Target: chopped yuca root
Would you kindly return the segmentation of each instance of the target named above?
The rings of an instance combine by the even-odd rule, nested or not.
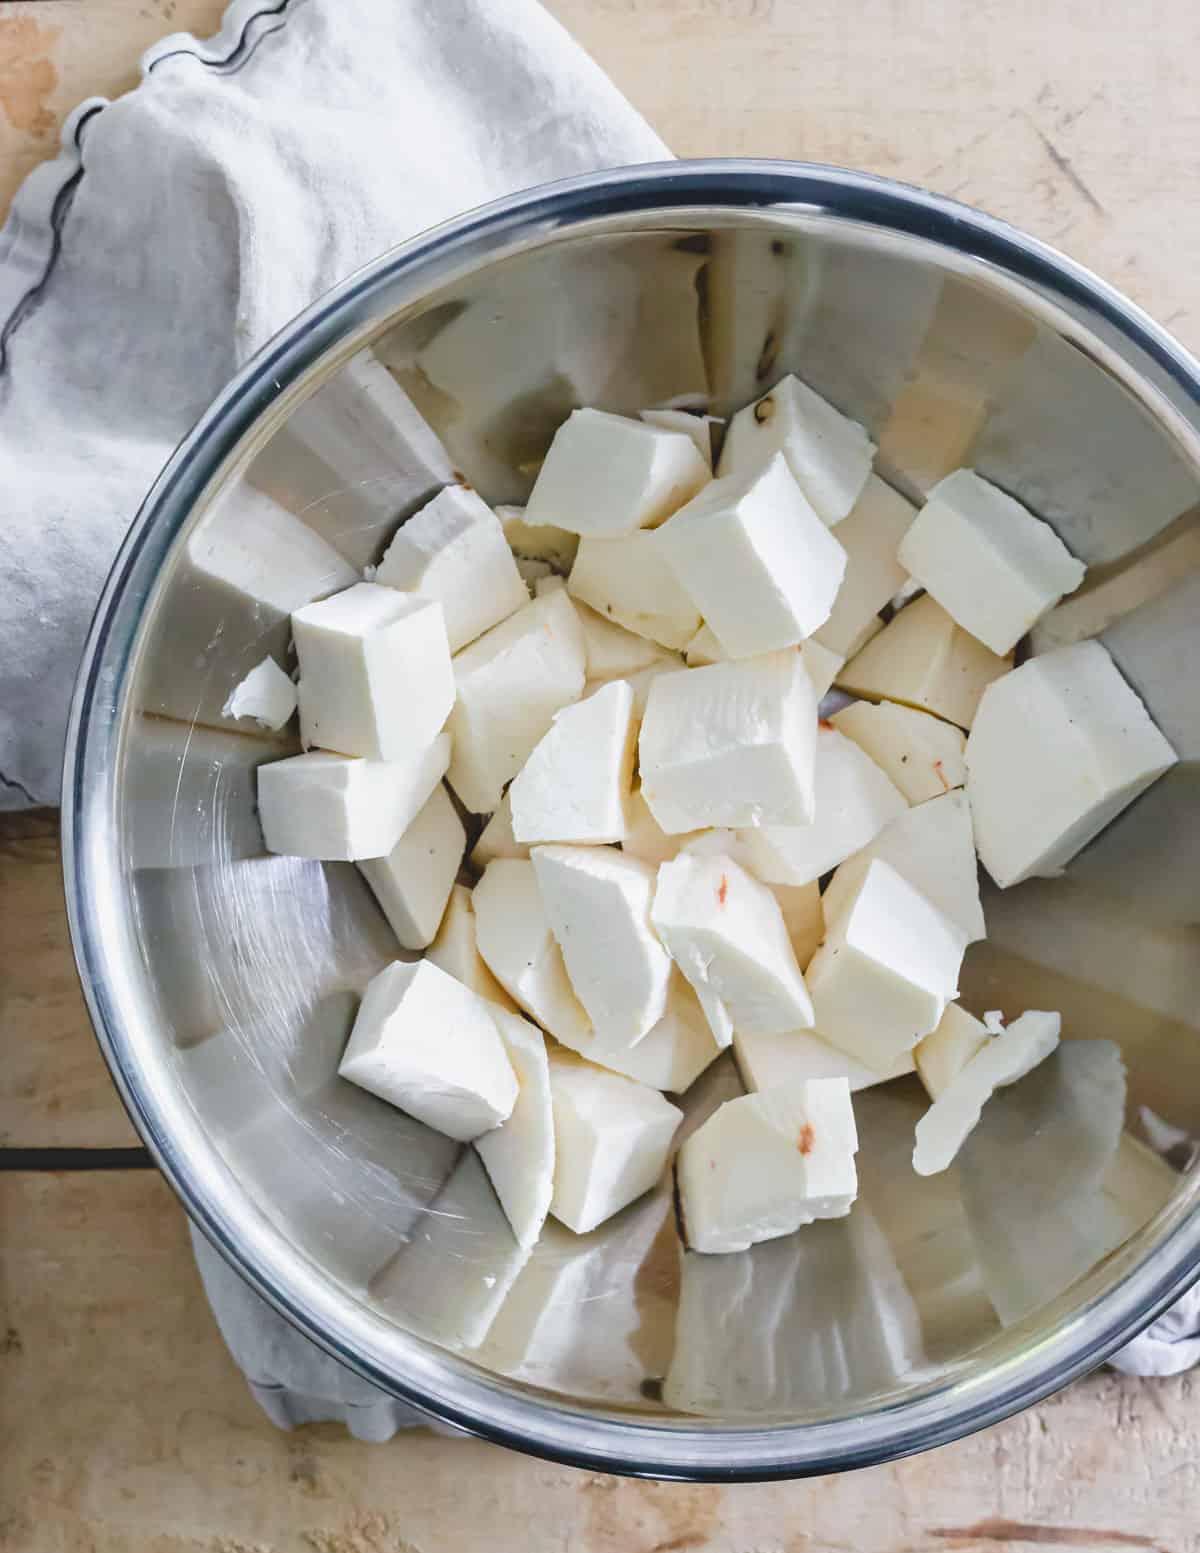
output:
[[[1005,1030],[990,1012],[981,1022],[954,1001],[965,946],[985,936],[975,849],[1000,887],[1061,866],[1177,758],[1101,645],[1083,641],[1012,668],[1014,645],[1084,574],[1046,523],[967,469],[941,480],[919,511],[872,473],[867,432],[791,376],[733,417],[713,480],[709,421],[671,409],[636,419],[579,409],[562,424],[538,470],[528,508],[491,509],[465,485],[447,487],[399,529],[371,578],[295,611],[299,690],[272,661],[258,666],[225,709],[279,728],[298,698],[302,739],[318,747],[259,768],[259,812],[268,850],[359,863],[403,949],[427,948],[424,961],[388,965],[367,987],[339,1072],[453,1138],[475,1143],[444,1190],[491,1248],[496,1284],[442,1311],[431,1300],[420,1246],[385,1269],[379,1288],[409,1287],[424,1322],[454,1344],[481,1340],[548,1217],[583,1236],[653,1187],[664,1193],[677,1134],[679,1204],[692,1251],[733,1252],[849,1211],[857,1193],[854,1093],[917,1072],[933,1102],[916,1127],[914,1170],[934,1174],[951,1163],[995,1087],[1016,1082],[1058,1044],[1060,1015],[1028,1012]],[[685,1092],[732,1042],[719,1096],[692,1092],[687,1126],[662,1092]],[[489,817],[470,855],[478,885],[455,884],[467,833],[441,777],[465,809]],[[818,724],[818,705],[832,683],[859,699]]]

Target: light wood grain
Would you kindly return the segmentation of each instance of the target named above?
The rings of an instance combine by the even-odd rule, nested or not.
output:
[[[86,1015],[71,953],[64,906],[57,816],[44,812],[0,819],[0,1050],[0,1147],[126,1147],[138,1141],[113,1089]]]
[[[258,1413],[221,1344],[201,1293],[182,1224],[163,1182],[151,1172],[0,1176],[0,1299],[0,1546],[14,1553],[450,1553],[683,1553],[783,1553],[1024,1550],[1047,1545],[1110,1553],[1131,1547],[1193,1553],[1200,1545],[1194,1511],[1200,1483],[1192,1381],[1127,1382],[1105,1374],[990,1432],[923,1458],[819,1482],[722,1487],[640,1484],[538,1462],[476,1442],[412,1433],[382,1447],[365,1447],[329,1425],[281,1434]]]

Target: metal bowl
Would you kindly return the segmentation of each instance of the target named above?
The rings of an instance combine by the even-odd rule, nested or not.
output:
[[[1196,1177],[1176,1177],[1120,1130],[1144,1105],[1193,1133],[1200,1128],[1200,908],[1196,762],[1200,755],[1200,603],[1191,515],[1200,494],[1200,370],[1166,333],[1081,268],[1003,224],[945,200],[868,176],[794,164],[728,161],[624,169],[532,191],[443,226],[362,270],[299,317],[249,364],[187,437],[145,502],[109,578],[87,646],[71,717],[64,810],[66,879],[76,953],[97,1034],[133,1120],[195,1221],[231,1262],[308,1336],[392,1393],[462,1427],[532,1452],[622,1473],[721,1480],[828,1472],[943,1443],[1034,1401],[1100,1361],[1163,1309],[1200,1271]],[[451,1144],[334,1075],[359,989],[396,948],[355,868],[266,856],[254,811],[254,767],[292,747],[224,718],[228,691],[265,652],[287,653],[287,612],[342,566],[370,563],[394,526],[457,468],[493,502],[521,500],[556,424],[577,403],[629,412],[682,395],[701,395],[719,416],[793,369],[873,433],[884,473],[914,496],[947,469],[968,461],[1042,513],[1090,568],[1088,592],[1033,643],[1098,632],[1184,759],[1056,879],[986,896],[991,938],[970,950],[962,987],[970,1008],[1061,1008],[1069,1040],[1056,1058],[996,1100],[954,1172],[921,1181],[905,1162],[921,1098],[911,1080],[860,1096],[862,1196],[851,1217],[732,1258],[679,1257],[668,1193],[653,1194],[583,1240],[552,1230],[523,1269],[491,1193]],[[694,1118],[734,1083],[720,1063],[686,1098]]]

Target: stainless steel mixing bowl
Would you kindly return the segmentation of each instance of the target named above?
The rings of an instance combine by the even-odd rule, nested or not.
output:
[[[1196,774],[1200,751],[1200,606],[1192,518],[1200,491],[1200,380],[1196,363],[1141,313],[1080,268],[997,221],[913,189],[836,170],[778,163],[714,162],[634,168],[541,189],[464,217],[384,257],[313,306],[257,356],[193,430],[148,497],[108,581],[84,658],[69,736],[63,830],[72,932],[97,1035],[136,1124],[195,1221],[238,1269],[313,1339],[396,1395],[469,1429],[533,1452],[617,1471],[715,1480],[828,1471],[931,1446],[1001,1418],[1093,1366],[1164,1307],[1200,1270],[1197,1179],[1173,1176],[1119,1131],[1146,1104],[1178,1127],[1200,1131],[1200,861]],[[721,415],[792,369],[871,429],[885,473],[914,495],[945,469],[969,461],[1043,514],[1090,567],[1088,605],[1060,629],[1099,631],[1183,760],[1056,879],[986,896],[992,937],[970,950],[962,990],[970,1008],[1061,1008],[1069,1040],[1061,1054],[994,1102],[955,1171],[920,1181],[906,1163],[921,1095],[911,1080],[860,1096],[862,1198],[849,1218],[731,1258],[678,1257],[668,1195],[660,1191],[582,1240],[552,1228],[523,1269],[489,1188],[457,1147],[334,1076],[359,989],[396,946],[355,869],[265,855],[254,810],[254,767],[291,747],[223,718],[227,692],[266,651],[287,652],[287,610],[342,574],[375,558],[394,525],[457,467],[493,502],[521,500],[556,424],[578,403],[630,412],[681,395],[701,396]],[[735,1082],[719,1063],[685,1102],[694,1117]]]

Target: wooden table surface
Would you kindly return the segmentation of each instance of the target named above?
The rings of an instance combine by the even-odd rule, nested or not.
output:
[[[182,1213],[156,1173],[117,1151],[137,1145],[96,1052],[79,996],[63,918],[56,818],[45,813],[0,820],[0,1550],[15,1553],[559,1553],[814,1553],[833,1548],[865,1553],[1016,1553],[1035,1548],[1200,1550],[1200,1384],[1187,1377],[1144,1383],[1101,1372],[1023,1416],[932,1455],[840,1479],[729,1488],[634,1483],[536,1462],[478,1442],[449,1442],[421,1431],[380,1448],[358,1444],[332,1425],[279,1434],[258,1413],[218,1338],[189,1255]],[[1200,346],[1200,311],[1192,296],[1200,266],[1200,217],[1194,197],[1200,109],[1194,80],[1200,13],[1189,0],[729,0],[550,0],[559,15],[679,153],[795,156],[867,168],[945,192],[1021,223],[1116,283],[1195,348]],[[80,98],[130,89],[141,48],[169,31],[216,29],[219,0],[0,0],[0,211],[30,168],[54,152],[58,123]]]

